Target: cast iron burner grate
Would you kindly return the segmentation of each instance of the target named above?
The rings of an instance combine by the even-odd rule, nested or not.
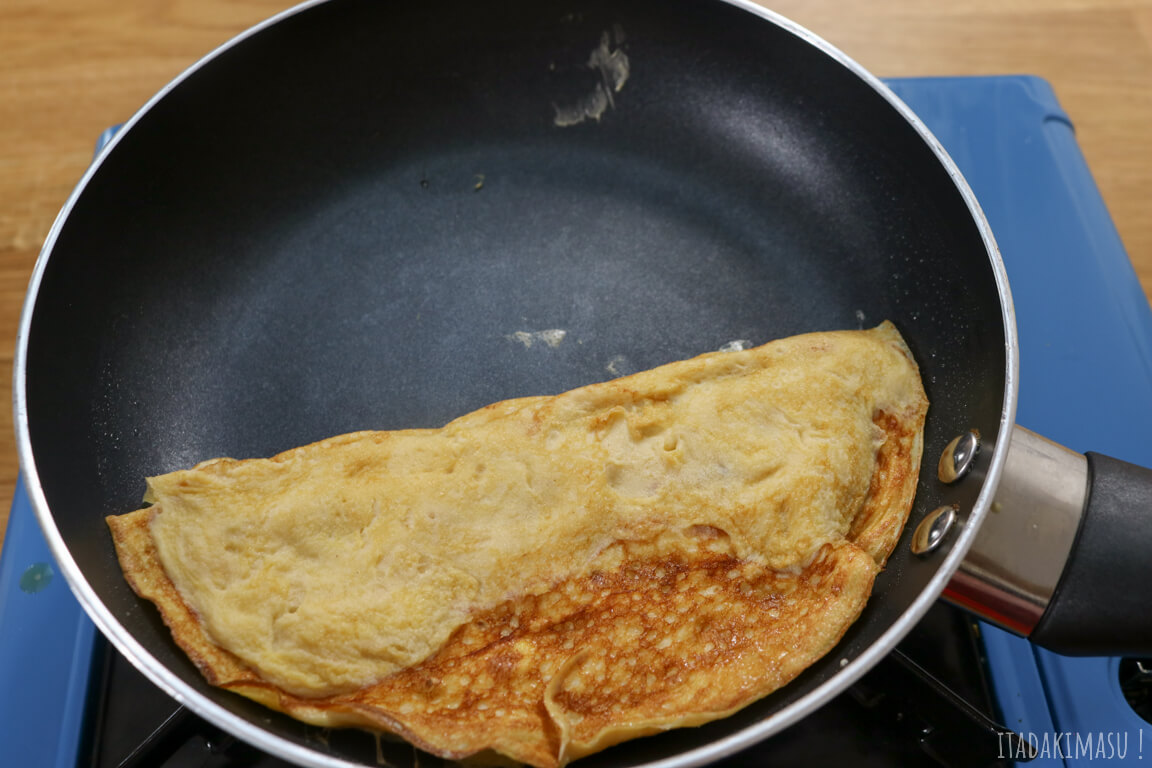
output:
[[[999,756],[1018,754],[1014,733],[996,722],[975,622],[963,613],[942,603],[935,605],[897,650],[844,694],[788,730],[721,763],[724,768],[761,768],[767,760],[780,767],[849,763],[857,768],[918,767],[978,768],[1008,766]],[[154,686],[103,640],[97,643],[85,742],[88,765],[99,768],[281,768],[289,764],[263,753],[194,715]],[[439,765],[442,761],[428,757],[421,765]]]
[[[1126,658],[1121,660],[1118,670],[1120,686],[1125,699],[1135,712],[1145,721],[1152,724],[1152,658]]]

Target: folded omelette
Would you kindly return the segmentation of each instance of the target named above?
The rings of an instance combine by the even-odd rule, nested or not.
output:
[[[747,350],[712,353],[560,394],[497,402],[436,429],[356,432],[300,447],[267,459],[216,459],[148,480],[144,509],[108,519],[122,568],[135,592],[155,603],[178,644],[211,682],[307,722],[323,726],[357,726],[399,735],[424,750],[449,758],[499,755],[542,768],[552,768],[624,740],[721,718],[781,687],[832,648],[862,611],[876,575],[901,534],[917,485],[927,402],[916,364],[895,327],[886,322],[875,329],[800,335]]]

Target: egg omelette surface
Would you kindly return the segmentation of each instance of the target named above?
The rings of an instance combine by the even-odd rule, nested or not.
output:
[[[156,604],[175,640],[211,682],[314,725],[362,727],[399,735],[423,750],[448,758],[499,757],[550,768],[635,737],[722,718],[783,686],[833,647],[863,609],[875,579],[906,523],[917,483],[927,402],[915,360],[894,326],[886,322],[871,330],[803,334],[744,351],[716,352],[556,395],[500,401],[434,429],[356,432],[286,451],[269,459],[217,459],[148,479],[143,510],[107,518],[125,577],[138,594]]]

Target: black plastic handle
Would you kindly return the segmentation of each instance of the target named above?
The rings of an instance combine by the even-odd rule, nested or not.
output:
[[[1060,654],[1082,656],[1152,655],[1152,470],[1099,454],[1087,453],[1088,487],[1084,512],[1070,556],[1048,607],[1030,637],[1034,643]]]

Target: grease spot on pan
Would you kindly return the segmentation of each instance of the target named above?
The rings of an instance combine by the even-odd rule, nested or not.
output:
[[[537,344],[543,344],[551,348],[556,348],[562,343],[567,335],[567,331],[563,329],[548,329],[537,331],[516,331],[505,338],[522,343],[527,349]]]
[[[603,32],[598,46],[592,50],[586,65],[590,69],[598,72],[599,78],[590,92],[572,103],[552,105],[555,111],[554,124],[563,127],[579,124],[590,118],[598,121],[608,109],[615,107],[614,93],[619,93],[630,75],[631,63],[621,47],[624,41],[624,33],[618,24]]]
[[[620,377],[631,373],[635,370],[626,357],[622,355],[616,355],[607,364],[605,368],[613,377]]]

